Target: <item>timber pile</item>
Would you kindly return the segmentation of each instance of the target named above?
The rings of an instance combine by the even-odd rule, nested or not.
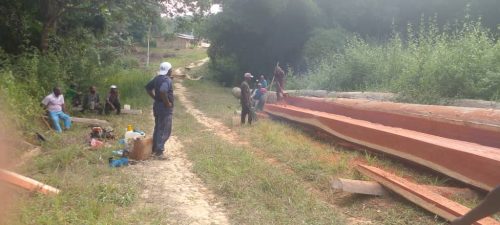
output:
[[[75,117],[71,117],[71,121],[75,123],[87,124],[90,125],[95,126],[99,126],[106,127],[111,125],[108,121],[96,119],[84,118]]]
[[[464,215],[471,210],[470,209],[446,198],[436,193],[421,185],[416,184],[395,175],[374,167],[363,165],[358,165],[358,171],[374,180],[380,183],[384,186],[397,193],[408,200],[449,221],[456,219],[456,218]],[[492,218],[488,217],[474,223],[474,225],[500,225],[500,222],[499,222]]]
[[[500,166],[500,117],[500,111],[495,110],[475,109],[439,106],[427,106],[395,103],[375,102],[363,100],[323,100],[315,98],[309,98],[287,97],[285,105],[266,104],[265,111],[271,115],[315,127],[344,140],[414,162],[469,184],[490,191],[500,183],[500,174],[498,170]]]

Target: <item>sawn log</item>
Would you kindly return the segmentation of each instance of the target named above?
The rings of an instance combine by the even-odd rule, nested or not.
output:
[[[464,206],[435,193],[424,187],[377,168],[360,164],[357,168],[361,173],[378,182],[389,189],[397,193],[408,200],[445,219],[449,221],[453,220],[458,217],[465,215],[470,209]],[[488,217],[474,223],[474,225],[500,225],[500,222],[499,222],[492,218]]]

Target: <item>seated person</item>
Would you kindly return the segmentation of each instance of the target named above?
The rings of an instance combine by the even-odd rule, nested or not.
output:
[[[83,114],[86,110],[90,110],[98,113],[102,113],[102,107],[100,103],[100,97],[96,90],[96,86],[92,86],[89,88],[89,92],[84,96],[83,101],[83,108],[81,111]]]
[[[54,128],[55,129],[57,133],[61,133],[62,131],[61,127],[59,123],[59,119],[62,119],[64,122],[64,126],[65,130],[70,129],[71,125],[71,119],[69,115],[65,114],[65,106],[64,97],[61,93],[61,91],[59,87],[55,87],[52,93],[44,98],[42,102],[44,106],[48,111],[49,118],[52,120]]]
[[[115,111],[116,109],[116,114],[119,115],[121,111],[121,106],[119,98],[119,94],[116,85],[111,85],[110,90],[106,98],[106,104],[104,110],[106,115],[110,115],[110,111]]]
[[[262,83],[258,83],[254,93],[252,96],[252,98],[254,101],[254,106],[257,112],[258,111],[263,111],[263,109],[265,102],[265,98],[267,91],[267,89],[262,87]]]
[[[261,85],[262,88],[267,88],[268,85],[267,80],[266,80],[264,75],[261,75],[259,81],[258,81]]]

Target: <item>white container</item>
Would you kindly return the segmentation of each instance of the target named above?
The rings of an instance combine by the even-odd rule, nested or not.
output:
[[[124,110],[130,110],[131,108],[131,106],[127,104],[124,105]]]

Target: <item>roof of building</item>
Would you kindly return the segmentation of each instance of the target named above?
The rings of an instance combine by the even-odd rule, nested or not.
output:
[[[176,36],[183,39],[193,40],[197,39],[193,36],[195,35],[185,34],[177,33]]]

